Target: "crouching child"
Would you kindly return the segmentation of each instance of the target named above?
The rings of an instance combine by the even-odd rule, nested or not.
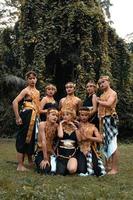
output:
[[[39,126],[39,130],[37,147],[37,151],[35,157],[35,161],[38,173],[46,174],[55,173],[56,171],[56,166],[54,154],[54,144],[57,134],[57,129],[58,125],[57,123],[58,117],[58,113],[57,109],[53,108],[49,108],[47,112],[47,117],[46,121],[44,121],[40,122]]]
[[[87,171],[86,173],[79,174],[84,176],[87,175],[91,175],[102,176],[106,174],[104,165],[103,164],[101,157],[99,156],[99,152],[97,152],[97,147],[96,143],[102,143],[102,137],[98,131],[94,124],[88,122],[89,118],[90,117],[91,117],[89,109],[85,107],[81,107],[79,113],[79,117],[80,121],[79,125],[79,129],[77,133],[78,140],[79,142],[80,150],[84,155],[86,157]]]

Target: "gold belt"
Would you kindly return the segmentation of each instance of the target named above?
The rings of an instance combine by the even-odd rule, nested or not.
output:
[[[74,147],[75,149],[75,141],[71,140],[67,139],[69,140],[65,139],[67,140],[61,140],[61,146],[64,147],[69,148],[73,148]]]
[[[57,149],[57,157],[68,159],[72,158],[75,154],[77,149],[75,148],[74,152],[70,155],[68,156],[64,156],[60,154],[59,155],[58,147]]]
[[[58,147],[66,149],[75,149],[75,147],[73,146],[70,147],[61,145]]]

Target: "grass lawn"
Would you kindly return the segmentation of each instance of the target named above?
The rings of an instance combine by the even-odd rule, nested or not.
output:
[[[133,144],[119,144],[120,157],[119,168],[120,172],[116,175],[100,177],[99,178],[95,177],[89,177],[67,176],[66,177],[60,176],[46,176],[35,173],[34,170],[27,172],[17,172],[16,169],[17,165],[16,161],[15,140],[5,140],[1,139],[0,144],[0,200],[45,200],[55,200],[53,199],[62,200],[108,200],[133,200]]]

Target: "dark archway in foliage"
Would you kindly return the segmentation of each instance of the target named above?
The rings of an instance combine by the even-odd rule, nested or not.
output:
[[[57,93],[57,98],[58,100],[64,96],[65,96],[66,92],[65,94],[65,84],[70,81],[73,81],[74,79],[74,67],[72,63],[70,62],[69,62],[64,65],[60,65],[60,63],[57,63],[55,74],[55,84],[57,87],[58,92]]]
[[[52,77],[52,81],[51,82],[56,85],[57,89],[57,93],[55,98],[59,101],[62,97],[66,95],[65,90],[65,84],[70,81],[74,81],[76,78],[76,74],[75,65],[70,61],[66,62],[68,63],[63,63],[61,62],[61,58],[59,54],[58,55],[53,52],[51,52],[46,58],[45,62],[46,64],[46,68],[45,72],[48,80],[48,77]]]

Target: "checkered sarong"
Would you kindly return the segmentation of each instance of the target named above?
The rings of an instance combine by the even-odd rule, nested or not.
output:
[[[103,147],[105,152],[109,151],[108,150],[108,147],[112,140],[117,134],[118,136],[118,132],[117,123],[116,119],[110,116],[105,116],[103,119],[103,129],[104,141],[104,145]]]
[[[86,158],[87,162],[87,171],[88,175],[104,176],[106,174],[105,167],[104,167],[102,159],[96,155],[95,156],[95,152],[92,150],[90,153],[89,151]]]

